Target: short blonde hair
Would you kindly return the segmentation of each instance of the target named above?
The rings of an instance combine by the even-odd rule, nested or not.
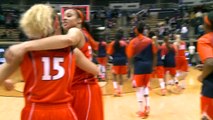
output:
[[[54,23],[53,15],[54,17],[54,10],[51,6],[43,4],[36,4],[38,5],[34,5],[23,14],[20,20],[20,26],[24,33],[30,38],[39,38],[48,36],[54,32],[53,21]]]

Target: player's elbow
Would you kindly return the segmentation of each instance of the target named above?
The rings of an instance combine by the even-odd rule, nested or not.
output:
[[[76,39],[69,36],[70,35],[65,35],[64,41],[65,39],[65,44],[68,46],[75,46],[77,44],[77,40]]]

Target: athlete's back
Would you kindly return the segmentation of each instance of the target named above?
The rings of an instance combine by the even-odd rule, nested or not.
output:
[[[24,79],[26,83],[24,90],[24,95],[26,98],[26,102],[33,103],[55,104],[68,102],[71,100],[71,96],[68,92],[67,86],[68,88],[70,84],[71,84],[73,76],[75,63],[74,65],[74,59],[73,55],[69,52],[67,51],[70,49],[62,49],[59,51],[48,51],[30,52],[26,54],[23,61],[24,61],[21,65],[21,69]]]
[[[26,104],[22,112],[22,120],[31,119],[46,119],[55,120],[59,119],[64,120],[73,120],[77,119],[70,105],[72,97],[69,91],[68,87],[70,87],[73,78],[75,67],[75,58],[69,48],[64,49],[59,50],[31,52],[26,53],[21,64],[21,71],[25,82],[24,93],[25,100]],[[52,115],[54,114],[54,118],[50,118],[48,117]]]

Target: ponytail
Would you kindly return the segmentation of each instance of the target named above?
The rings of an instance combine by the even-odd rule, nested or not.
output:
[[[123,32],[124,31],[121,30],[117,31],[117,32],[115,36],[115,40],[114,47],[115,50],[119,50],[120,46],[120,41],[123,37]]]

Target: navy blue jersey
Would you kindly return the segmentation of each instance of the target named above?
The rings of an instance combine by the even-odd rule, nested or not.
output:
[[[139,36],[130,41],[130,43],[128,47],[128,57],[133,57],[134,69],[134,74],[150,74],[152,72],[153,62],[153,57],[154,49],[153,51],[154,45],[153,47],[152,40],[146,36],[140,35]]]
[[[163,66],[162,55],[162,50],[161,46],[158,47],[157,56],[157,66]]]
[[[164,67],[175,67],[176,65],[175,60],[175,56],[176,52],[174,46],[172,45],[170,45],[171,49],[168,49],[165,44],[163,45],[162,46],[162,55],[164,55],[165,56],[163,60]]]
[[[98,55],[96,56],[101,57],[106,57],[107,53],[106,55],[106,51],[107,47],[106,42],[100,42],[99,44],[98,51]]]
[[[113,58],[112,62],[114,66],[115,65],[116,67],[116,65],[118,66],[122,65],[126,65],[127,61],[126,48],[127,45],[125,41],[119,41],[119,47],[118,45],[116,49],[115,44],[115,43],[113,40],[112,44],[111,42],[108,50],[108,54],[110,54]]]

